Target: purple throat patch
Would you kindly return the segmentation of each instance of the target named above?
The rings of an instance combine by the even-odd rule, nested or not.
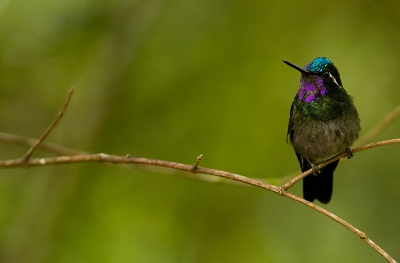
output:
[[[324,86],[323,79],[319,77],[316,77],[310,78],[306,80],[302,77],[300,81],[300,88],[298,92],[298,96],[299,100],[303,100],[308,103],[309,103],[315,99],[317,95],[325,95],[326,93],[326,87]]]

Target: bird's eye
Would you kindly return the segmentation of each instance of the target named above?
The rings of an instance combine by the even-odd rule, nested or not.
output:
[[[322,74],[323,78],[329,78],[330,74],[329,72],[323,72]]]

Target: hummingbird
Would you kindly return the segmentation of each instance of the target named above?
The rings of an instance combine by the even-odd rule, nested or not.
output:
[[[330,60],[325,57],[318,57],[313,60],[303,68],[301,68],[285,60],[283,62],[301,73],[300,86],[298,91],[291,106],[287,137],[293,147],[303,173],[312,167],[313,173],[303,179],[303,197],[308,201],[312,202],[316,199],[322,203],[326,204],[331,200],[333,185],[333,173],[338,164],[339,160],[335,161],[320,169],[317,168],[317,165],[339,154],[346,152],[348,159],[353,155],[350,147],[357,138],[360,130],[360,120],[351,96],[346,91],[343,87],[338,70]]]

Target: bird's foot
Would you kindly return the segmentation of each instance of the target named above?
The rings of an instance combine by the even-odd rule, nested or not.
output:
[[[322,172],[318,169],[318,168],[314,163],[310,162],[310,163],[312,170],[314,176],[315,174],[315,176],[319,174],[320,173]]]
[[[347,148],[345,152],[346,152],[348,160],[349,158],[350,160],[353,156],[353,151],[349,148]]]

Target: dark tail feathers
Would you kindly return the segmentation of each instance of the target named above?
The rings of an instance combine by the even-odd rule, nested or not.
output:
[[[322,203],[327,204],[331,199],[333,187],[333,173],[336,168],[339,161],[338,160],[320,169],[320,173],[317,175],[310,174],[303,179],[303,198],[309,201],[312,202],[316,199]],[[306,171],[312,167],[308,162],[309,161],[304,161],[302,171]]]

